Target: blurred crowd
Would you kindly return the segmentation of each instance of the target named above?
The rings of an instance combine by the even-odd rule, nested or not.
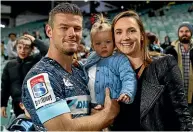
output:
[[[47,43],[42,40],[39,31],[35,31],[31,34],[24,32],[22,36],[17,36],[16,32],[8,34],[9,39],[7,43],[1,40],[1,59],[3,64],[5,65],[2,71],[1,84],[1,116],[7,118],[7,108],[10,97],[12,98],[12,108],[17,119],[25,120],[29,125],[27,129],[20,128],[16,128],[13,124],[17,124],[14,122],[8,126],[9,130],[19,129],[23,131],[27,130],[30,131],[36,130],[40,128],[32,128],[33,124],[31,120],[30,114],[26,109],[21,99],[22,95],[22,85],[24,80],[30,69],[34,67],[35,64],[42,61],[42,58],[46,57],[51,56],[48,52],[49,48],[55,46],[49,45],[52,43],[49,35],[50,41]],[[144,55],[147,51],[149,56],[151,60],[157,60],[165,57],[170,54],[174,57],[180,70],[181,75],[180,79],[183,83],[184,95],[183,92],[180,96],[185,96],[189,110],[192,119],[193,121],[193,55],[193,41],[192,37],[193,33],[193,22],[184,22],[179,25],[177,31],[178,39],[172,42],[167,34],[162,44],[160,40],[156,34],[152,32],[145,32],[144,37],[140,41],[135,43],[141,43],[145,39],[147,43],[144,48]],[[93,52],[97,52],[97,48],[99,49],[100,43],[96,43],[92,40],[101,41],[105,37],[98,37],[100,39],[92,38],[91,43],[91,47],[86,46],[84,38],[78,43],[77,50],[73,54],[73,64],[75,67],[79,67],[85,64],[89,65],[88,58],[91,60],[97,58],[92,58]],[[91,21],[91,28],[96,27],[97,19],[91,16],[90,23]],[[125,50],[116,45],[112,52],[124,52]],[[95,68],[99,69],[103,66],[100,62],[96,62]],[[97,54],[101,60],[104,60],[100,58],[106,58],[109,56],[104,56]],[[188,10],[188,12],[192,12],[192,5]],[[169,94],[167,99],[173,98]],[[130,34],[136,31],[129,30]],[[117,61],[112,62],[112,68],[114,63],[119,62]],[[125,18],[120,18],[117,22],[122,20]],[[48,29],[45,30],[49,36]],[[176,75],[171,74],[171,78]],[[136,81],[141,81],[138,77]],[[117,40],[116,35],[113,39]],[[107,69],[102,72],[106,73]],[[176,86],[172,85],[171,89]],[[121,31],[117,33],[117,34],[121,34]],[[174,83],[177,79],[172,81]],[[174,98],[178,100],[179,97]],[[98,31],[94,32],[98,34]],[[178,70],[177,68],[176,72],[177,74]],[[149,121],[148,117],[146,121]],[[168,84],[161,84],[166,85],[168,86]],[[91,38],[92,36],[92,31],[91,33]],[[174,111],[177,113],[179,111]],[[170,62],[173,64],[174,62]],[[107,63],[103,63],[104,65]],[[133,66],[131,63],[131,67]],[[175,105],[174,107],[177,109]],[[111,59],[108,60],[111,61]],[[114,72],[111,73],[114,74]]]

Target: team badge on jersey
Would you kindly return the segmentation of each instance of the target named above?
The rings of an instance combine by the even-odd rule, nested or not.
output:
[[[72,87],[73,85],[67,78],[63,78],[64,84],[65,85],[68,87]]]
[[[39,74],[29,79],[27,82],[28,89],[32,98],[35,108],[38,109],[38,108],[47,104],[49,104],[55,102],[56,100],[54,93],[49,80],[48,75],[47,73],[41,73],[43,74]]]

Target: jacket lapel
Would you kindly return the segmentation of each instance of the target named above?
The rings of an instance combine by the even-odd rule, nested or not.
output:
[[[140,108],[140,116],[141,114],[140,118],[142,119],[149,111],[155,103],[156,101],[160,96],[164,89],[164,85],[160,85],[151,83],[145,80],[142,83],[141,99]]]

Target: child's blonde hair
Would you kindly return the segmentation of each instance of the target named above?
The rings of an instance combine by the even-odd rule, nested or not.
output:
[[[93,25],[91,29],[90,36],[92,45],[91,43],[92,48],[93,46],[93,38],[95,37],[93,37],[96,33],[104,31],[113,31],[111,29],[111,25],[107,18],[104,17],[102,13],[99,15],[97,15],[97,20]]]

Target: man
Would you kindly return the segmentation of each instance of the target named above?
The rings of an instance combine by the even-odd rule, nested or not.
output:
[[[14,33],[10,33],[9,36],[9,40],[6,46],[8,57],[9,60],[14,59],[17,57],[17,52],[13,49],[15,48],[13,48],[16,42],[16,34]]]
[[[50,40],[50,46],[48,52],[48,57],[45,57],[32,68],[26,77],[23,84],[23,90],[22,92],[23,102],[32,119],[33,122],[39,130],[57,131],[72,130],[76,131],[81,130],[101,130],[111,124],[113,120],[117,115],[119,111],[119,106],[117,100],[110,100],[110,94],[108,88],[106,91],[106,96],[105,100],[104,109],[95,114],[88,116],[89,112],[89,107],[90,99],[89,92],[86,85],[85,76],[82,70],[72,66],[73,55],[77,50],[77,48],[80,43],[82,36],[82,26],[83,18],[80,9],[76,5],[67,3],[61,3],[53,9],[52,9],[49,15],[49,20],[46,26],[46,32]]]
[[[44,43],[39,40],[35,39],[33,36],[29,35],[25,35],[17,39],[15,47],[17,52],[18,57],[9,61],[4,68],[2,75],[1,82],[1,116],[6,118],[7,117],[6,110],[7,105],[10,95],[12,98],[12,104],[14,112],[16,116],[16,117],[22,113],[24,112],[20,109],[19,105],[21,98],[21,92],[22,85],[24,78],[29,70],[31,69],[33,65],[37,63],[41,58],[42,56],[46,55],[48,48]],[[40,51],[40,53],[31,55],[33,50],[34,46],[38,46],[37,47]]]
[[[171,43],[172,46],[166,49],[166,53],[168,54],[169,53],[174,55],[178,62],[178,64],[181,70],[181,72],[183,76],[185,92],[186,93],[189,105],[190,112],[193,117],[193,69],[193,42],[191,39],[193,32],[193,26],[188,23],[183,23],[179,26],[178,31],[178,35],[179,39]]]

